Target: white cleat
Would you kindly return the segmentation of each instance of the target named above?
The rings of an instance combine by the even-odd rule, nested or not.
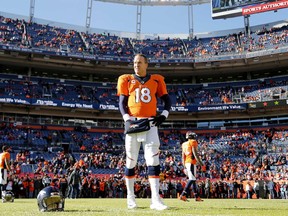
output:
[[[150,209],[161,211],[167,209],[168,209],[168,205],[167,207],[166,205],[161,202],[163,201],[156,201],[152,202],[152,204],[150,205]]]
[[[127,208],[130,209],[136,209],[137,208],[136,199],[135,201],[135,196],[130,196],[128,197],[127,198]]]

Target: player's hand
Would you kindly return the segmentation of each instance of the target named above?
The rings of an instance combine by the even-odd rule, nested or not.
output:
[[[125,129],[124,133],[127,134],[125,133],[129,130],[131,123],[132,125],[132,120],[128,119],[130,120],[127,120],[124,122],[125,126],[124,130]]]
[[[188,175],[188,172],[186,168],[184,168],[183,171],[184,174],[187,175]]]
[[[131,122],[132,118],[129,114],[124,114],[123,117],[124,122],[127,122],[129,119]]]
[[[152,123],[156,126],[158,127],[159,126],[166,120],[166,117],[164,115],[160,115],[155,117],[154,118]]]

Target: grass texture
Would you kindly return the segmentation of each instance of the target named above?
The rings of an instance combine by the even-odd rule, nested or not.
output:
[[[94,215],[121,216],[129,215],[130,216],[154,215],[181,216],[218,216],[223,215],[228,216],[232,215],[237,216],[288,216],[288,200],[274,199],[275,200],[261,199],[204,199],[204,202],[195,202],[192,198],[189,202],[185,202],[175,199],[164,199],[164,203],[169,206],[168,210],[161,211],[151,210],[149,207],[150,203],[150,199],[136,199],[138,208],[134,210],[128,210],[126,206],[126,199],[65,199],[65,207],[63,212],[40,212],[38,208],[36,199],[15,199],[14,203],[0,203],[0,216],[27,216],[42,215],[55,216],[53,215],[62,216],[90,216]]]

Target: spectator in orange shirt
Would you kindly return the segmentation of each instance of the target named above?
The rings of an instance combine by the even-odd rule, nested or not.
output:
[[[34,179],[32,179],[34,178],[30,179],[29,184],[29,198],[34,198]]]
[[[28,173],[24,178],[22,182],[25,195],[25,198],[29,198],[29,185],[30,179],[28,175]]]
[[[85,150],[86,152],[86,148],[83,144],[80,148],[80,150],[84,152]]]
[[[101,198],[105,198],[105,182],[103,177],[99,183],[99,190]]]

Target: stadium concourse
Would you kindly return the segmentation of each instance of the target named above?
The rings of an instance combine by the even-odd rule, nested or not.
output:
[[[76,162],[80,167],[82,181],[80,186],[81,192],[77,198],[97,197],[126,197],[126,192],[123,176],[125,160],[123,142],[123,122],[116,116],[118,100],[116,94],[116,84],[112,82],[95,82],[83,80],[57,78],[51,72],[39,77],[36,72],[45,66],[29,66],[32,59],[40,53],[45,60],[55,57],[57,62],[62,57],[66,63],[73,57],[83,59],[88,66],[93,58],[115,59],[113,70],[118,67],[118,58],[129,63],[134,53],[142,52],[147,55],[152,62],[159,60],[173,64],[179,60],[188,62],[199,58],[208,59],[217,57],[218,61],[212,63],[218,67],[220,60],[232,60],[229,55],[242,57],[252,53],[255,63],[263,50],[267,54],[276,52],[285,55],[284,49],[288,44],[288,33],[287,26],[269,29],[259,29],[248,37],[241,33],[214,38],[174,39],[157,39],[138,40],[106,34],[91,34],[0,16],[1,72],[0,76],[1,110],[2,117],[1,121],[0,144],[12,145],[12,172],[9,178],[8,189],[12,190],[17,198],[34,198],[45,184],[59,184],[61,178],[67,179],[73,166]],[[200,79],[188,84],[167,84],[174,109],[171,113],[172,123],[160,128],[161,148],[161,193],[164,198],[176,198],[184,186],[185,179],[180,153],[180,145],[183,141],[185,132],[188,128],[192,128],[199,136],[199,146],[201,158],[205,163],[204,172],[199,171],[198,191],[201,197],[218,198],[242,198],[251,197],[253,192],[255,197],[288,199],[287,141],[288,137],[287,116],[287,73],[264,78],[260,79],[247,79],[231,82],[211,83],[205,86]],[[141,150],[140,159],[137,165],[137,177],[136,192],[138,197],[150,197],[150,189],[147,180],[147,170]],[[225,109],[232,109],[223,113],[222,118],[211,120],[217,113],[208,111],[204,119],[194,119],[202,114],[198,109]],[[198,121],[198,124],[186,122],[177,126],[178,122],[183,122],[187,115],[178,115],[183,111],[191,113],[191,121]],[[15,63],[19,64],[17,57],[21,59],[23,67],[11,67]],[[252,120],[249,115],[254,112],[259,113]],[[64,196],[72,198],[68,188]],[[9,56],[10,64],[6,57],[7,52],[14,57]],[[246,112],[246,120],[241,114]]]

